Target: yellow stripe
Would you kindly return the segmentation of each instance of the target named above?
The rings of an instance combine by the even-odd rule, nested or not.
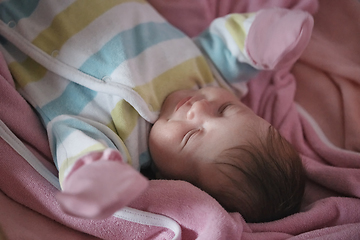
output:
[[[44,67],[39,64],[32,59],[31,58],[27,58],[26,60],[21,63],[15,62],[13,62],[9,64],[9,68],[11,72],[19,87],[23,88],[24,87],[29,83],[37,81],[43,78],[47,71]]]
[[[247,33],[244,28],[243,23],[246,19],[253,15],[255,13],[249,13],[247,14],[236,14],[232,15],[228,18],[225,24],[226,29],[227,29],[233,38],[240,50],[243,51],[244,49],[245,40],[247,35]]]
[[[110,124],[106,125],[111,129],[120,137],[123,149],[127,152],[125,152],[127,159],[127,163],[131,165],[132,165],[132,159],[124,143],[125,141],[129,136],[135,127],[137,123],[139,115],[137,112],[130,104],[123,100],[120,100],[116,105],[114,109],[111,111],[111,115],[113,120]]]
[[[134,2],[145,3],[144,0],[90,0],[78,0],[56,16],[53,20],[50,26],[39,34],[36,39],[33,40],[33,44],[40,48],[45,52],[50,55],[54,50],[59,50],[67,40],[83,29],[93,21],[100,16],[105,12],[117,5],[127,2]],[[97,33],[101,35],[101,32]]]
[[[60,185],[62,185],[64,178],[65,171],[75,163],[78,159],[86,154],[91,153],[89,152],[100,151],[105,150],[106,148],[103,144],[99,143],[97,143],[86,149],[85,149],[75,156],[72,157],[65,160],[62,164],[59,169],[59,179]]]
[[[111,129],[113,132],[117,134],[116,128],[114,122],[113,121],[111,122],[108,124],[107,123],[107,127]]]
[[[115,108],[111,111],[111,115],[114,123],[117,135],[123,140],[121,141],[125,141],[131,133],[134,128],[137,124],[137,121],[139,116],[137,112],[130,104],[123,100],[121,100],[116,104]]]
[[[59,50],[65,43],[69,39],[83,29],[99,16],[113,7],[123,3],[130,2],[147,3],[143,0],[98,0],[78,0],[54,17],[54,18],[50,26],[42,31],[32,42],[36,46],[48,54],[51,55],[54,50]],[[45,68],[30,58],[27,58],[26,60],[20,63],[16,62],[10,64],[9,66],[15,78],[18,82],[20,87],[23,87],[32,82],[40,81],[45,75],[47,71]],[[85,15],[83,10],[83,9],[87,9]]]
[[[159,111],[164,100],[171,92],[182,89],[188,89],[192,88],[197,85],[201,85],[203,86],[210,83],[214,81],[211,71],[207,64],[205,59],[201,56],[186,61],[167,71],[157,77],[147,84],[135,87],[134,90],[138,92],[147,103],[151,105],[153,111]]]

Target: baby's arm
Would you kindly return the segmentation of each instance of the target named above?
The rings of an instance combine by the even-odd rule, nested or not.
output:
[[[148,185],[148,180],[126,162],[126,149],[121,146],[115,146],[113,142],[119,142],[118,136],[110,130],[106,130],[106,126],[102,126],[98,123],[76,117],[65,116],[63,115],[54,119],[48,126],[48,131],[53,154],[59,171],[59,175],[62,191],[56,195],[60,205],[64,212],[74,216],[99,219],[108,217],[117,210],[125,206],[141,194]]]
[[[258,70],[270,70],[277,69],[292,65],[299,57],[305,48],[310,38],[313,25],[313,18],[309,13],[298,10],[292,10],[277,8],[269,8],[255,13],[237,14],[231,14],[213,21],[209,28],[204,32],[195,40],[205,53],[212,61],[218,70],[229,83],[249,80]]]

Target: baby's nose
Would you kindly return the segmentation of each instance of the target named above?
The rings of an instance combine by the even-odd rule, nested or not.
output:
[[[187,119],[190,120],[200,120],[204,118],[204,117],[208,117],[210,114],[211,108],[210,104],[206,99],[202,99],[193,103],[187,114]]]

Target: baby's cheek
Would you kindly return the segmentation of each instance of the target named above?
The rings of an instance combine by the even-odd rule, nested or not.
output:
[[[154,161],[158,161],[164,156],[169,154],[169,145],[171,146],[170,142],[169,141],[170,135],[171,134],[167,133],[167,129],[159,125],[154,125],[150,133],[149,142],[149,146],[151,154],[154,160]]]

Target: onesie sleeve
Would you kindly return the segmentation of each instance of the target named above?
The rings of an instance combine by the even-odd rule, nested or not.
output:
[[[47,125],[47,130],[55,164],[59,171],[59,180],[61,185],[68,175],[81,165],[89,164],[91,162],[97,161],[96,156],[92,153],[99,152],[97,153],[103,152],[108,149],[114,149],[120,153],[114,161],[129,162],[127,149],[118,136],[106,126],[98,122],[76,116],[65,115],[61,115],[51,120]]]
[[[275,70],[290,66],[298,59],[310,40],[313,24],[313,18],[309,13],[299,10],[294,10],[278,8],[271,8],[261,10],[255,13],[231,14],[225,16],[214,20],[211,24],[208,29],[194,40],[216,67],[224,79],[230,83],[243,82],[248,80],[261,70]]]
[[[247,54],[245,47],[246,38],[253,21],[254,21],[256,14],[254,13],[248,13],[246,14],[230,14],[224,17],[215,19],[206,30],[195,39],[195,41],[205,54],[215,66],[225,80],[230,83],[247,81],[256,74],[258,70]]]

